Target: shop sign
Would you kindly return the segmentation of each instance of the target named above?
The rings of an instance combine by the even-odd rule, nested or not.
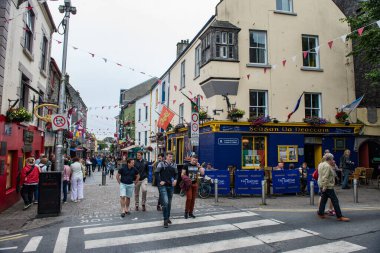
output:
[[[33,142],[34,137],[34,133],[32,131],[24,130],[23,133],[23,140],[26,146],[28,144],[32,144]]]
[[[218,179],[218,194],[222,195],[226,195],[230,193],[230,176],[229,171],[225,170],[217,170],[215,171],[206,171],[205,174],[214,180],[214,179]],[[214,193],[214,184],[211,185],[212,189],[212,193]]]
[[[238,138],[219,138],[218,141],[218,145],[228,145],[232,146],[239,145],[239,143],[240,143]]]
[[[191,132],[191,145],[194,146],[199,146],[199,113],[197,112],[192,112],[191,121],[191,126],[190,124]]]
[[[68,123],[68,119],[67,119],[66,115],[62,114],[53,114],[52,117],[52,127],[53,131],[62,130],[67,130],[69,125]]]
[[[275,194],[279,194],[296,193],[300,192],[300,175],[298,170],[282,170],[280,171],[272,171],[273,193]]]
[[[236,194],[261,194],[262,190],[262,186],[261,183],[263,179],[264,181],[264,171],[246,170],[237,170],[235,174],[235,190]]]

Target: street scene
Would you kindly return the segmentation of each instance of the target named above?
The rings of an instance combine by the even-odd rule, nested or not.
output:
[[[380,0],[192,0],[91,1],[61,0],[0,0],[0,183],[0,252],[329,252],[380,252]]]

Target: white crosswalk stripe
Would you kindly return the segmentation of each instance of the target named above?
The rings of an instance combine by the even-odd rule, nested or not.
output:
[[[37,249],[43,237],[41,236],[35,236],[37,237],[32,237],[29,241],[25,248],[24,248],[23,252],[35,252]]]
[[[314,246],[295,250],[284,252],[285,253],[317,253],[321,252],[336,253],[348,253],[363,250],[367,249],[366,248],[358,245],[343,241],[336,241],[338,242],[329,243],[327,244]]]

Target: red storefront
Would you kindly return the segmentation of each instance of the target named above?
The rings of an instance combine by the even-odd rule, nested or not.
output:
[[[27,124],[19,123],[7,123],[4,116],[0,114],[0,213],[14,204],[20,199],[20,195],[16,190],[17,174],[23,167],[25,158],[32,156],[39,157],[42,152],[43,154],[44,146],[44,134],[34,126],[28,126]]]

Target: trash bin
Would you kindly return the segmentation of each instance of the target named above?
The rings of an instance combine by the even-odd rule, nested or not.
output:
[[[39,196],[38,211],[38,216],[43,217],[54,216],[58,216],[61,211],[61,200],[62,178],[62,172],[41,172],[39,178]]]

